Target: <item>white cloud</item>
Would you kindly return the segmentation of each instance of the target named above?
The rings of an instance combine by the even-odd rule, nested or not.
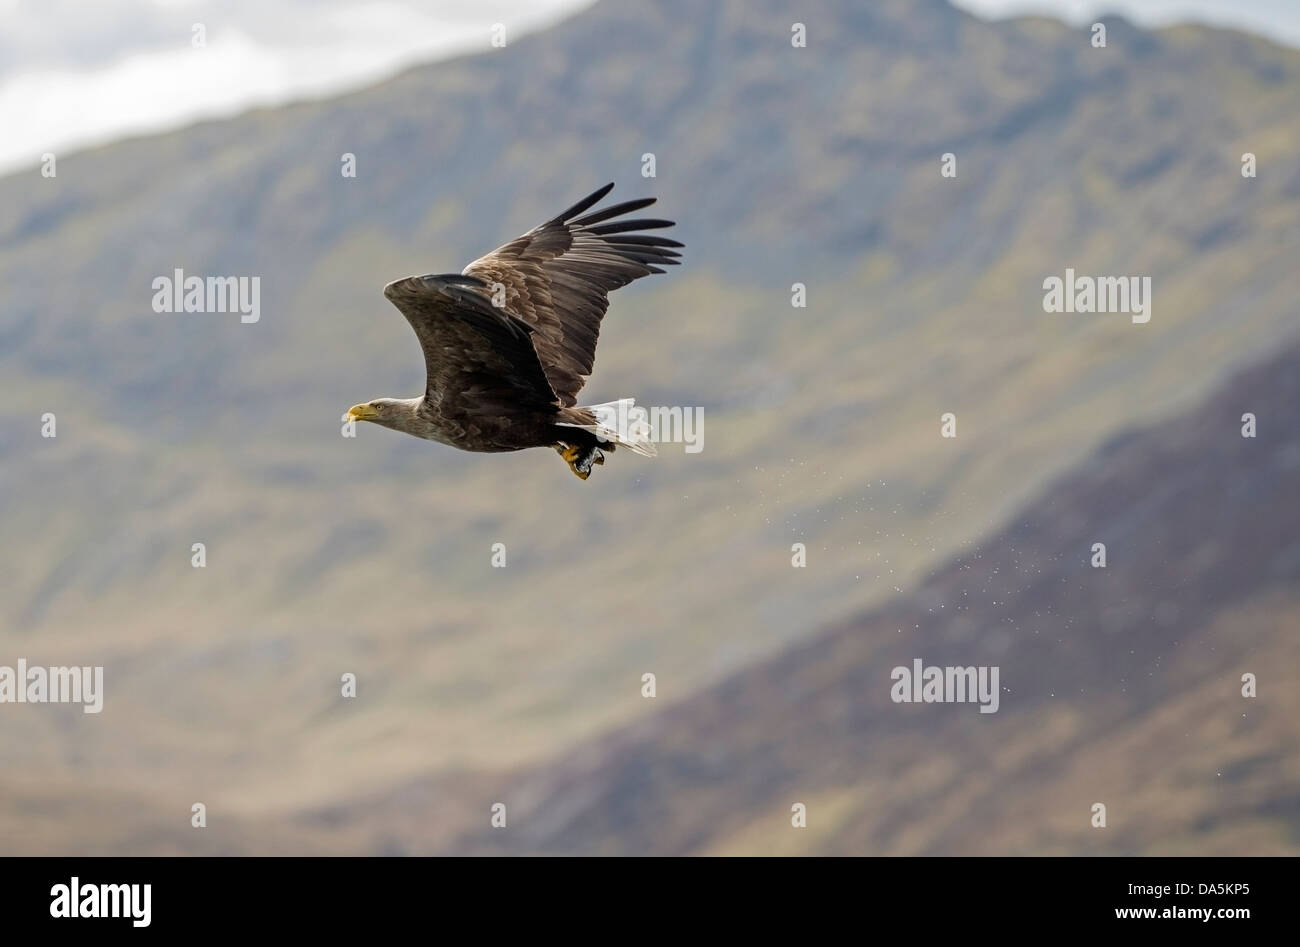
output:
[[[1049,15],[1074,24],[1085,24],[1106,13],[1118,13],[1144,26],[1157,27],[1180,22],[1197,22],[1255,32],[1281,43],[1300,46],[1300,3],[1295,0],[950,0],[956,5],[985,18],[1002,18],[1032,13]]]
[[[63,153],[129,135],[164,130],[197,120],[235,114],[250,107],[339,92],[371,83],[413,64],[488,45],[492,23],[506,22],[512,39],[590,4],[593,0],[496,0],[492,2],[341,2],[337,0],[122,0],[113,4],[70,3],[65,0],[0,0],[0,112],[5,118],[5,134],[0,139],[0,172],[37,164],[43,152]],[[206,25],[206,47],[191,46],[191,25],[197,21]]]

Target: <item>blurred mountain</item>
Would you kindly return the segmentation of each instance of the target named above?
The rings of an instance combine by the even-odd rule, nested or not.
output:
[[[1088,34],[1041,18],[986,24],[935,0],[858,3],[605,3],[547,31],[484,50],[339,98],[267,110],[59,158],[55,179],[32,169],[0,180],[0,663],[104,664],[107,698],[101,716],[70,707],[0,707],[0,799],[0,835],[22,850],[281,850],[315,843],[257,828],[447,774],[528,772],[645,717],[640,675],[655,671],[664,703],[682,701],[870,607],[912,609],[919,579],[990,534],[1117,432],[1171,416],[1292,337],[1300,208],[1300,54],[1242,34],[1188,26],[1149,33],[1110,19],[1107,48],[1091,48]],[[379,293],[384,282],[412,273],[453,271],[612,178],[617,199],[653,194],[687,245],[684,267],[616,294],[586,397],[705,408],[703,452],[665,444],[655,462],[621,454],[582,484],[548,451],[474,457],[372,428],[342,439],[339,416],[357,400],[419,392],[424,372],[410,329]],[[1042,281],[1070,267],[1082,274],[1152,276],[1152,319],[1043,312]],[[179,268],[188,274],[260,276],[262,316],[153,313],[151,281]],[[1005,680],[1054,679],[1063,657],[1029,647]],[[244,834],[188,829],[194,800]],[[595,843],[559,830],[535,845],[579,849]],[[364,830],[345,845],[401,848]],[[338,698],[343,673],[358,675],[357,699]],[[939,437],[942,413],[958,415],[958,438]],[[808,569],[790,568],[792,543],[807,544]],[[58,416],[58,438],[39,437],[44,413]],[[1242,153],[1257,155],[1259,177],[1241,177]],[[207,544],[207,568],[190,567],[194,542]],[[940,177],[942,154],[956,154],[957,178]],[[806,284],[808,308],[791,307],[793,283]],[[506,544],[508,568],[490,567],[495,542]],[[794,20],[807,27],[807,48],[790,45]],[[339,174],[343,155],[356,155],[357,178]],[[656,178],[640,177],[645,154],[655,154]],[[993,728],[1021,712],[1010,698]],[[1133,593],[1139,618],[1158,603]]]
[[[456,792],[457,804],[426,791],[424,802],[460,817],[438,821],[476,826],[436,843],[448,851],[485,853],[1022,855],[1039,854],[1297,854],[1300,850],[1300,696],[1289,684],[1300,665],[1300,420],[1300,346],[1293,346],[1180,417],[1113,438],[1074,473],[1052,484],[1002,531],[942,567],[912,595],[729,679],[649,719],[542,766],[470,784]],[[999,666],[1002,693],[996,713],[982,714],[970,703],[894,703],[891,670],[919,659],[936,666]],[[358,800],[342,822],[391,823],[391,814],[424,807],[400,797]],[[509,832],[488,828],[484,814],[496,798],[517,801]],[[808,829],[791,829],[791,805],[807,805]],[[1259,413],[1256,439],[1240,435],[1245,412]],[[1094,541],[1106,544],[1106,567],[1092,566]],[[1243,674],[1257,678],[1258,696],[1243,697]],[[1092,827],[1092,805],[1107,808],[1105,828]]]

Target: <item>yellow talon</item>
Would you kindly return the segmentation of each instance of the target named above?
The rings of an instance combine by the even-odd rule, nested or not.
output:
[[[580,447],[574,446],[555,445],[555,448],[562,458],[567,462],[574,474],[584,481],[590,476],[590,467],[585,471],[578,468],[577,462],[581,457],[583,452]]]

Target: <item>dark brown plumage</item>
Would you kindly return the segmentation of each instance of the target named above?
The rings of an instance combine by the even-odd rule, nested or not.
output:
[[[611,291],[678,262],[680,243],[662,236],[636,232],[672,226],[674,222],[652,218],[607,222],[655,203],[653,198],[629,201],[579,217],[614,188],[609,184],[533,230],[468,265],[461,274],[410,277],[390,283],[383,291],[411,324],[424,352],[428,380],[423,397],[410,399],[379,399],[351,408],[348,419],[365,420],[469,451],[510,451],[539,446],[555,447],[583,480],[617,443],[647,455],[655,452],[644,430],[629,430],[625,422],[632,399],[589,407],[576,407],[576,397],[593,369],[596,345]]]

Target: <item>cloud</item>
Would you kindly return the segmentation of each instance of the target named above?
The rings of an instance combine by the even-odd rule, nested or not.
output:
[[[6,25],[0,36],[0,76],[47,69],[96,70],[144,53],[164,52],[189,46],[192,24],[204,23],[209,31],[236,31],[261,46],[287,49],[344,44],[359,32],[366,41],[384,41],[396,51],[418,39],[430,47],[445,30],[460,36],[498,20],[526,26],[584,5],[583,0],[441,0],[435,3],[406,0],[366,3],[348,0],[116,0],[111,3],[87,3],[83,0],[0,0],[0,18]],[[415,37],[392,29],[416,30]]]
[[[44,152],[59,153],[128,135],[162,130],[200,119],[226,116],[254,106],[273,105],[304,96],[331,94],[382,79],[404,67],[480,46],[487,49],[492,23],[504,22],[513,38],[590,4],[591,0],[455,0],[433,3],[324,0],[119,0],[112,4],[87,4],[82,0],[0,0],[0,19],[7,27],[0,35],[0,114],[5,114],[6,134],[0,141],[0,171],[35,164]],[[204,24],[207,44],[198,50],[192,42],[194,23]]]
[[[1300,47],[1300,5],[1293,0],[1133,0],[951,0],[954,5],[986,18],[1000,18],[1030,14],[1049,15],[1077,25],[1109,13],[1118,13],[1146,27],[1156,27],[1182,22],[1196,22],[1254,32],[1268,37],[1276,42]]]

